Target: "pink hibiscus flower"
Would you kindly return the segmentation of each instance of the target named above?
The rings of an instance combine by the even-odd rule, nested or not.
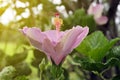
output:
[[[104,7],[102,4],[97,4],[93,5],[93,2],[89,7],[87,12],[88,12],[89,15],[93,15],[95,20],[98,25],[102,25],[107,23],[108,19],[106,16],[102,16],[103,11]]]
[[[87,27],[82,28],[81,26],[77,26],[72,28],[72,29],[64,31],[59,31],[60,26],[62,23],[61,18],[59,23],[59,17],[56,17],[58,18],[54,20],[58,20],[54,23],[56,23],[55,26],[56,26],[56,30],[50,30],[42,32],[40,29],[35,27],[31,28],[25,27],[22,29],[21,30],[26,36],[29,40],[32,45],[39,50],[45,53],[49,59],[52,59],[56,65],[59,65],[69,53],[71,53],[72,50],[78,46],[87,35],[89,31],[89,28]]]

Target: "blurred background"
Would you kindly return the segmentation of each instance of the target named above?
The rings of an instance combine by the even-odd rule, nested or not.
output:
[[[33,48],[29,43],[27,39],[19,30],[26,26],[31,27],[38,27],[43,31],[49,30],[51,29],[55,29],[55,28],[52,23],[52,17],[53,19],[55,13],[58,12],[60,13],[60,16],[63,20],[63,24],[61,28],[61,30],[66,30],[71,28],[74,26],[79,25],[83,26],[83,27],[87,25],[90,29],[90,30],[89,34],[97,30],[101,30],[108,39],[111,39],[120,36],[120,1],[118,0],[0,0],[0,71],[2,71],[6,66],[10,66],[11,65],[15,67],[17,71],[17,74],[13,77],[19,76],[23,76],[21,77],[27,76],[29,80],[39,80],[39,69],[38,67],[43,58],[47,57],[41,52]],[[108,17],[108,21],[107,23],[103,25],[99,25],[95,23],[93,16],[87,14],[87,11],[91,3],[95,2],[93,3],[99,3],[103,4],[104,8],[103,15],[107,16]],[[64,65],[69,71],[70,78],[70,80],[87,80],[83,77],[86,76],[82,73],[85,72],[80,69],[80,70],[81,71],[77,72],[78,68],[76,67],[75,66],[75,70],[69,67],[72,67],[70,63],[69,64],[69,59],[68,57],[68,61],[66,61]],[[25,79],[20,79],[23,80],[27,80]],[[5,79],[8,80],[10,79]]]

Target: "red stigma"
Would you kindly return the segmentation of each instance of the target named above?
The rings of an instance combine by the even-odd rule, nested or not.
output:
[[[57,11],[55,14],[55,17],[59,17],[60,15]]]

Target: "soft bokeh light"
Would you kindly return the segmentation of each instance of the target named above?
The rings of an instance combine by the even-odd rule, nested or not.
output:
[[[26,4],[18,0],[17,0],[15,4],[16,7],[18,8],[22,7],[20,8],[25,8],[26,6]]]
[[[115,77],[119,78],[120,68],[115,66],[120,66],[120,54],[119,56],[120,49],[120,43],[118,42],[120,35],[120,0],[0,0],[0,80],[59,80],[108,80],[106,79],[101,79],[107,77],[105,76],[109,76],[109,80],[113,80],[114,76]],[[108,22],[100,25],[97,24],[93,15],[88,15],[87,11],[90,5],[96,6],[99,3],[104,6],[102,13],[98,12],[101,11],[97,6],[96,11],[98,13],[104,17],[98,19],[97,22],[103,22],[105,19],[104,15],[108,17]],[[24,31],[27,37],[23,36],[21,31],[24,27],[28,27]],[[87,37],[85,32],[83,33],[82,29],[87,28],[85,31],[88,31],[89,26],[89,33]],[[114,10],[116,9],[115,6],[118,6],[116,13]],[[85,34],[86,38],[84,40],[83,38]],[[84,41],[79,44],[78,46],[79,41]],[[38,50],[34,47],[37,47],[41,50]],[[110,16],[108,15],[115,15],[116,16]],[[114,11],[110,11],[111,8]],[[36,30],[34,29],[36,26]],[[30,44],[34,44],[33,46]],[[104,59],[105,56],[105,61]],[[94,78],[93,76],[94,73]]]
[[[30,12],[28,8],[27,9],[26,7],[25,12],[24,12],[20,15],[24,18],[28,18],[30,16]]]
[[[37,6],[32,8],[34,14],[37,15],[40,13],[43,8],[43,6],[44,5],[40,4]]]
[[[5,25],[9,23],[9,22],[14,20],[16,15],[16,11],[14,10],[10,7],[7,9],[6,10],[0,18],[0,22]]]
[[[67,13],[64,5],[60,5],[62,6],[57,6],[56,8],[58,11],[59,12],[66,18],[68,17],[68,14]]]
[[[119,37],[120,35],[120,2],[117,8],[116,16],[115,21],[117,27],[118,35]]]
[[[48,0],[50,1],[54,4],[61,4],[61,0]]]

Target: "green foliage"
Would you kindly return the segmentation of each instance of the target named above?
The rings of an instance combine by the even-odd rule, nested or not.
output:
[[[15,68],[11,66],[7,66],[9,67],[5,67],[0,73],[0,80],[13,80],[14,75],[15,77],[15,72],[16,72]]]
[[[106,56],[107,61],[108,60],[112,58],[112,57],[118,59],[117,64],[118,62],[117,66],[120,66],[120,46],[116,46],[114,47],[110,50]]]
[[[39,66],[39,65],[44,58],[46,58],[46,57],[45,53],[42,52],[36,49],[34,51],[34,57],[35,57],[33,61],[32,60],[32,64],[33,66],[38,68]]]
[[[31,74],[31,71],[30,67],[27,63],[23,62],[19,63],[13,66],[16,68],[16,75],[23,76],[21,75],[26,75],[26,76],[30,74]]]
[[[58,66],[54,64],[53,65],[51,64],[46,63],[45,59],[43,59],[39,65],[40,73],[40,80],[44,80],[42,79],[49,80],[56,80],[54,79],[59,80],[64,80],[64,75],[67,75],[67,73],[64,73],[64,69],[60,66]],[[67,80],[67,76],[65,79]],[[44,74],[43,75],[43,73],[44,73]],[[47,76],[47,77],[46,78],[46,76]]]
[[[95,32],[86,37],[85,39],[76,49],[78,52],[84,55],[84,57],[75,57],[74,60],[76,63],[80,65],[83,69],[94,72],[96,74],[100,77],[103,78],[102,75],[106,70],[114,66],[118,66],[120,63],[120,47],[118,46],[113,47],[114,44],[119,40],[120,40],[119,38],[116,38],[109,41],[103,34],[103,33],[99,31],[95,31]],[[112,79],[114,80],[117,78]],[[104,61],[104,62],[102,61],[103,59]]]
[[[44,58],[39,65],[39,66],[41,73],[44,69],[45,71],[46,65],[45,67],[46,63]]]
[[[23,53],[19,53],[18,55],[18,53],[12,56],[6,56],[6,59],[7,65],[14,65],[21,62],[25,60],[27,56],[27,53],[25,52]]]
[[[112,47],[119,39],[117,38],[110,41],[109,42],[105,36],[104,36],[102,32],[98,31],[95,31],[95,32],[85,38],[85,39],[76,49],[77,51],[86,56],[87,56],[95,61],[96,61],[100,62],[105,56],[109,49],[110,50]]]
[[[72,27],[78,25],[80,25],[84,27],[87,26],[90,28],[90,32],[96,30],[96,26],[95,22],[93,18],[94,17],[86,14],[84,9],[78,9],[80,10],[76,10],[74,14],[69,16],[69,17],[64,19],[64,26],[61,28],[64,30]]]
[[[59,80],[63,80],[62,75],[64,71],[63,70],[61,66],[53,65],[53,66],[52,65],[50,70],[54,78],[54,79],[57,79],[58,78]],[[60,78],[60,79],[59,78]]]
[[[120,59],[120,46],[116,46],[112,48],[109,52],[106,57],[107,57],[108,60],[110,58],[113,57]]]
[[[17,7],[13,8],[16,10],[17,14],[17,15],[21,15],[25,10],[25,8],[15,8]]]
[[[14,79],[15,80],[30,80],[28,79],[24,76],[19,76]]]
[[[18,72],[16,72],[16,69],[13,66],[8,66],[4,68],[0,73],[0,80],[28,80],[25,76],[16,75],[18,74]],[[17,74],[16,73],[17,73]]]
[[[18,53],[12,56],[7,55],[2,51],[0,51],[0,57],[1,55],[0,62],[0,66],[1,64],[0,69],[0,70],[3,69],[4,70],[3,68],[5,67],[6,67],[6,68],[5,69],[6,70],[7,66],[11,65],[15,67],[14,68],[16,69],[16,74],[14,75],[29,75],[31,72],[30,66],[27,65],[29,64],[24,62],[27,56],[27,52],[26,51],[23,53],[19,53],[18,55]],[[9,69],[9,68],[8,67],[8,69]]]
[[[102,62],[93,62],[88,58],[84,58],[82,59],[78,57],[75,57],[74,60],[75,62],[79,63],[82,68],[87,70],[90,71],[95,71],[99,72],[99,73],[108,68],[112,66],[117,65],[120,63],[119,60],[120,59],[115,58],[111,58],[104,63]]]

